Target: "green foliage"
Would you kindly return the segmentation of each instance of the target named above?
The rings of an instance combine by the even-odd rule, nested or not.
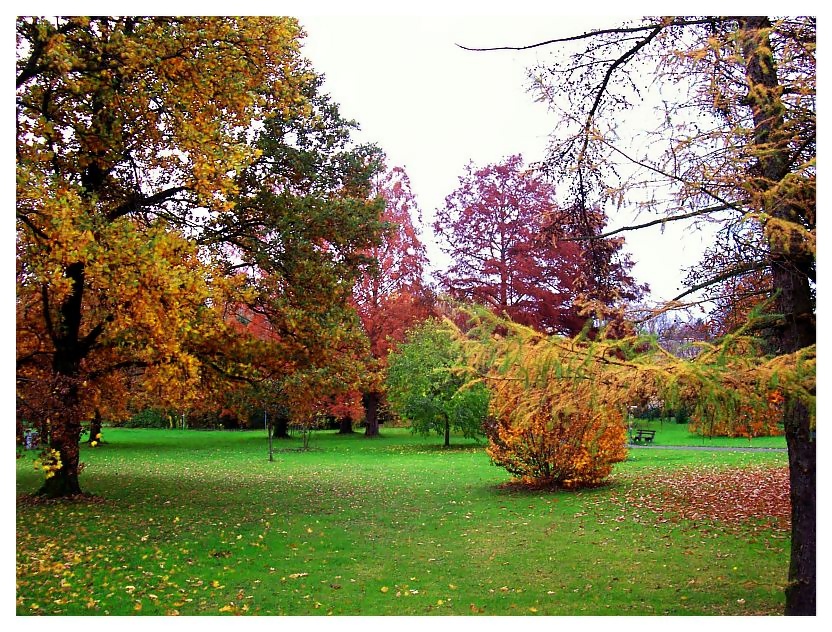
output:
[[[160,410],[149,408],[138,412],[119,425],[126,428],[167,428],[171,427],[170,421],[167,415]]]
[[[489,393],[482,384],[467,385],[470,378],[462,367],[463,357],[460,345],[452,339],[451,329],[438,321],[429,320],[411,332],[406,342],[390,355],[387,382],[389,401],[394,412],[411,422],[413,431],[428,434],[432,431],[445,434],[447,446],[449,429],[457,430],[467,437],[473,437],[482,433],[482,425],[488,411]]]

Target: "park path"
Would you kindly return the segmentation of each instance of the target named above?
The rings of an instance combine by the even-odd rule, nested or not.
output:
[[[645,445],[629,443],[627,447],[632,448],[655,449],[684,450],[724,451],[755,452],[787,452],[787,448],[753,447],[736,447],[714,446],[674,446],[652,445]]]

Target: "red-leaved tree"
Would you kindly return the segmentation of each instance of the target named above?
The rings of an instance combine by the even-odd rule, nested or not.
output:
[[[598,317],[597,305],[610,305],[620,300],[637,298],[643,291],[628,274],[631,263],[619,253],[624,242],[611,240],[602,244],[590,244],[570,239],[585,232],[570,225],[570,215],[558,208],[553,186],[540,175],[524,167],[521,155],[514,155],[497,164],[478,169],[471,163],[459,180],[459,187],[445,199],[445,207],[438,210],[433,227],[452,263],[439,279],[452,296],[489,306],[494,312],[542,332],[573,336],[583,329],[589,318]],[[603,227],[606,217],[597,210],[592,216],[593,223]],[[604,270],[604,285],[597,281],[596,268]]]
[[[411,188],[409,179],[403,168],[395,166],[378,179],[375,193],[386,201],[382,220],[389,225],[381,243],[365,252],[375,263],[374,269],[361,277],[353,288],[353,302],[369,340],[372,359],[368,378],[362,389],[361,397],[365,410],[367,436],[378,435],[378,410],[383,398],[381,372],[385,366],[387,355],[395,344],[404,340],[406,332],[432,313],[433,305],[432,295],[424,283],[423,276],[427,261],[426,249],[413,222],[422,218]]]

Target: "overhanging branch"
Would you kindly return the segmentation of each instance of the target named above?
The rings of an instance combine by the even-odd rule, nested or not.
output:
[[[702,209],[679,215],[661,218],[640,224],[622,227],[608,232],[597,235],[584,236],[563,238],[562,241],[578,241],[595,240],[610,237],[623,232],[638,230],[658,225],[691,218],[711,213],[734,208],[734,206],[726,204]]]
[[[671,300],[670,302],[676,302],[689,295],[716,284],[739,275],[755,271],[763,270],[768,267],[765,263],[759,262],[752,262],[728,270],[718,275],[691,287]]]

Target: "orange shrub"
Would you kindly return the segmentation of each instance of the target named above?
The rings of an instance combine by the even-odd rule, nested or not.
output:
[[[530,411],[525,406],[517,407],[511,406],[490,419],[485,428],[489,443],[487,452],[495,464],[503,467],[525,484],[569,488],[597,485],[610,474],[614,463],[622,461],[626,458],[626,428],[621,411],[579,409],[565,410],[543,407]]]

